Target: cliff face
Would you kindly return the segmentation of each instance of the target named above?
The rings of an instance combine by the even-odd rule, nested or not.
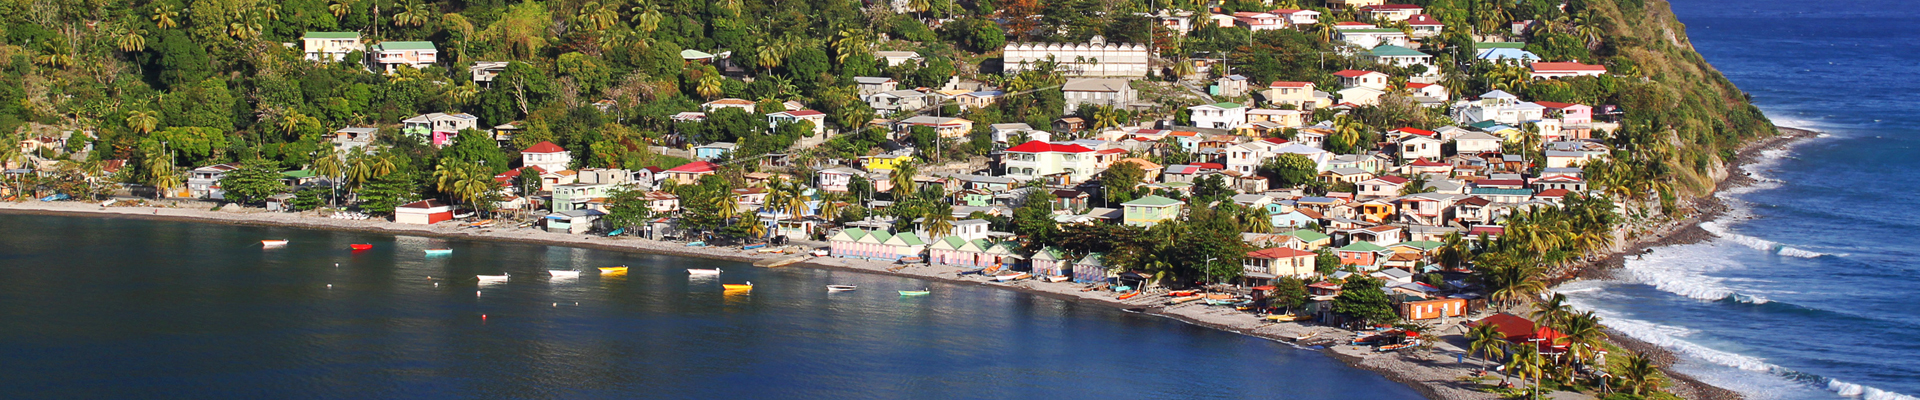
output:
[[[1602,43],[1598,54],[1609,54],[1614,69],[1638,77],[1638,82],[1624,82],[1614,99],[1628,114],[1621,132],[1632,137],[1618,142],[1629,142],[1646,167],[1643,177],[1667,177],[1675,195],[1703,195],[1711,191],[1718,177],[1725,177],[1725,164],[1733,159],[1735,151],[1746,142],[1779,134],[1776,128],[1750,103],[1747,95],[1715,69],[1692,47],[1684,28],[1665,0],[1574,0],[1591,13],[1586,22],[1598,28]]]

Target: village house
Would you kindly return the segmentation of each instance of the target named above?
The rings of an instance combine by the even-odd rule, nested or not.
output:
[[[1424,11],[1423,7],[1414,5],[1400,4],[1381,4],[1361,7],[1359,9],[1360,13],[1370,16],[1373,21],[1385,21],[1396,22],[1405,21]]]
[[[714,164],[704,161],[695,161],[686,164],[662,171],[663,181],[671,181],[677,184],[683,185],[696,184],[702,176],[711,175],[715,174],[718,167]]]
[[[1409,180],[1405,178],[1396,176],[1382,176],[1356,183],[1357,196],[1362,198],[1377,197],[1396,197],[1400,196],[1400,191],[1408,184]]]
[[[502,73],[504,72],[511,63],[503,61],[479,61],[468,67],[471,80],[479,84],[484,84],[488,87],[491,87],[491,83]]]
[[[309,61],[330,62],[338,62],[345,61],[350,54],[364,49],[359,32],[306,32],[302,38],[305,59]]]
[[[1003,52],[1002,62],[1004,74],[1011,76],[1035,67],[1038,63],[1049,60],[1056,62],[1060,72],[1071,77],[1115,77],[1138,78],[1146,76],[1150,70],[1148,48],[1140,44],[1109,44],[1099,40],[1088,43],[1006,43]]]
[[[710,114],[726,108],[736,108],[744,111],[748,113],[754,113],[757,107],[757,103],[753,101],[736,98],[723,98],[701,104],[701,109],[705,112]]]
[[[537,167],[547,171],[569,170],[572,160],[570,152],[548,141],[543,141],[521,151],[522,165],[528,167]]]
[[[479,125],[478,117],[464,113],[449,114],[443,113],[432,113],[415,116],[401,121],[402,126],[401,132],[409,137],[436,147],[443,147],[450,144],[454,138],[463,130],[477,130]]]
[[[1130,85],[1130,81],[1126,79],[1110,78],[1090,78],[1086,79],[1069,79],[1061,89],[1066,105],[1065,112],[1070,113],[1075,112],[1080,106],[1090,104],[1102,106],[1124,107],[1136,102],[1138,97],[1137,91]]]
[[[1488,133],[1475,131],[1477,132],[1469,132],[1454,139],[1456,153],[1461,154],[1475,154],[1495,152],[1500,152],[1502,148],[1503,139]]]
[[[920,257],[926,246],[917,234],[905,232],[895,234],[880,230],[867,230],[859,228],[849,228],[840,231],[829,237],[829,247],[831,256],[847,258],[861,258],[886,261],[893,261],[908,257]]]
[[[1031,141],[1005,150],[1002,159],[1006,176],[1020,180],[1026,180],[1056,176],[1061,178],[1059,184],[1067,184],[1086,181],[1096,172],[1094,150],[1075,144],[1056,144],[1038,141]]]
[[[1341,85],[1346,88],[1359,87],[1365,87],[1383,91],[1388,88],[1388,75],[1380,72],[1356,70],[1343,70],[1333,74],[1338,78]]]
[[[948,139],[964,137],[971,133],[973,126],[973,122],[964,118],[928,116],[923,115],[909,118],[903,121],[899,126],[905,128],[917,126],[923,126],[933,128],[939,137]]]
[[[992,105],[1001,97],[1005,96],[1005,92],[997,90],[983,90],[965,93],[955,96],[954,99],[960,106],[964,110],[977,109],[981,109]]]
[[[1439,160],[1442,156],[1442,142],[1429,136],[1409,135],[1401,138],[1396,144],[1400,159],[1404,161],[1425,160]]]
[[[1266,12],[1280,17],[1293,27],[1302,27],[1308,25],[1313,25],[1319,23],[1320,12],[1311,10],[1291,9],[1277,9]]]
[[[1245,112],[1247,107],[1236,103],[1223,102],[1213,104],[1188,107],[1194,126],[1203,128],[1230,129],[1246,122]]]
[[[879,93],[888,92],[897,90],[898,82],[890,77],[855,77],[854,80],[857,87],[859,96],[864,100],[871,96]]]
[[[1579,76],[1598,76],[1607,73],[1605,66],[1584,64],[1577,62],[1534,62],[1529,66],[1532,71],[1531,76],[1535,79],[1549,79]]]
[[[1430,15],[1426,14],[1415,14],[1410,16],[1404,21],[1408,26],[1411,36],[1415,38],[1427,38],[1439,35],[1444,30],[1445,25],[1437,19]]]
[[[1313,83],[1307,82],[1275,81],[1268,84],[1268,89],[1264,94],[1269,105],[1276,107],[1284,105],[1291,105],[1295,110],[1309,111],[1332,105],[1332,100],[1329,95],[1324,92],[1316,91]]]
[[[1150,195],[1145,197],[1131,201],[1122,204],[1124,215],[1124,224],[1131,226],[1150,227],[1159,223],[1175,219],[1181,215],[1184,203],[1178,200],[1154,195]]]
[[[870,156],[862,156],[859,159],[863,168],[870,172],[881,171],[892,171],[904,164],[916,162],[917,158],[913,157],[911,152],[907,151],[896,151]]]
[[[1285,19],[1279,16],[1267,13],[1259,12],[1237,12],[1232,14],[1236,25],[1256,32],[1267,30],[1276,30],[1288,28]]]
[[[404,66],[416,69],[423,69],[436,63],[438,51],[432,42],[420,41],[390,41],[373,45],[368,52],[374,64],[389,74],[395,73],[399,67]]]
[[[1439,72],[1431,63],[1432,56],[1422,52],[1405,47],[1387,44],[1372,48],[1368,53],[1367,57],[1377,63],[1405,68],[1415,66],[1425,66],[1428,70],[1426,75],[1433,75]]]
[[[780,124],[785,123],[793,123],[806,122],[811,124],[812,131],[815,136],[826,134],[826,114],[817,110],[800,109],[766,114],[769,127],[777,129]]]
[[[1356,241],[1334,251],[1342,265],[1354,266],[1363,270],[1370,270],[1377,269],[1393,252],[1381,246],[1366,241]]]
[[[888,67],[896,66],[910,62],[917,62],[923,59],[917,52],[909,51],[875,51],[874,55],[886,61]]]
[[[1259,280],[1266,280],[1281,277],[1308,278],[1317,275],[1315,262],[1317,254],[1304,250],[1282,247],[1278,247],[1248,252],[1242,262],[1245,276],[1251,278]]]
[[[1229,97],[1238,97],[1247,95],[1250,90],[1250,81],[1245,76],[1234,74],[1221,77],[1215,81],[1214,87],[1215,91],[1214,95]]]
[[[453,219],[454,207],[435,199],[427,199],[396,206],[393,212],[395,223],[407,224],[426,225]]]
[[[1405,47],[1412,45],[1411,36],[1399,29],[1379,28],[1343,28],[1337,29],[1334,33],[1340,41],[1359,48],[1370,49],[1382,45],[1391,45]]]
[[[914,90],[894,90],[874,94],[869,96],[867,101],[870,107],[874,109],[882,115],[893,112],[918,110],[927,107],[929,103],[927,94]]]
[[[224,199],[224,191],[220,186],[220,181],[227,173],[239,169],[239,166],[232,164],[218,164],[200,167],[189,171],[187,182],[187,190],[190,197],[210,199]]]
[[[855,169],[843,166],[837,166],[821,170],[817,174],[817,179],[815,183],[820,190],[839,193],[844,193],[848,191],[848,186],[855,176],[859,176],[864,177],[865,173]]]

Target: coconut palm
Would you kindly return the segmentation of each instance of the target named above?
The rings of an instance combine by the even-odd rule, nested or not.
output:
[[[929,237],[925,239],[930,241],[939,238],[943,238],[952,232],[955,227],[954,223],[956,220],[952,214],[952,206],[944,204],[939,204],[934,207],[929,207],[926,212],[922,221]]]
[[[892,185],[891,193],[896,201],[904,199],[912,192],[915,185],[914,177],[917,173],[917,166],[910,162],[903,162],[896,165],[891,176],[889,176],[889,180]]]
[[[144,37],[148,32],[144,29],[137,27],[118,27],[113,32],[114,42],[119,49],[125,52],[131,52],[142,51],[146,49],[146,41]]]
[[[837,195],[828,195],[822,197],[818,216],[824,219],[831,220],[836,220],[842,211],[841,202],[843,196]]]
[[[698,72],[696,90],[698,94],[705,98],[710,99],[720,96],[722,93],[722,77],[713,66],[707,65]]]
[[[159,28],[166,29],[171,29],[179,26],[178,20],[179,16],[179,12],[171,7],[163,4],[155,7],[150,18]]]
[[[1641,395],[1649,386],[1658,386],[1658,371],[1649,358],[1639,355],[1632,355],[1618,359],[1623,363],[1619,377],[1623,382],[1622,386],[1630,389],[1634,395]]]
[[[732,196],[730,191],[714,197],[711,201],[711,205],[715,208],[716,216],[723,220],[732,218],[739,214],[739,207],[736,199]]]
[[[1505,366],[1508,375],[1519,378],[1525,381],[1537,381],[1543,372],[1542,364],[1544,359],[1539,352],[1538,347],[1529,343],[1515,346],[1511,357]]]
[[[1558,326],[1567,321],[1575,315],[1566,295],[1559,293],[1553,293],[1549,299],[1533,303],[1533,308],[1529,316],[1538,323],[1547,326]]]
[[[145,134],[153,132],[157,127],[159,116],[158,112],[146,110],[136,110],[129,112],[125,120],[126,125],[130,128],[140,133]]]
[[[435,171],[436,189],[446,194],[458,203],[467,204],[469,208],[478,209],[472,204],[483,198],[486,192],[493,189],[496,185],[484,167],[469,163],[468,162],[444,162],[437,166]]]
[[[403,27],[410,26],[419,27],[427,25],[435,14],[433,9],[428,5],[417,0],[410,0],[403,7],[402,11],[393,17],[393,25]]]
[[[341,154],[332,146],[322,145],[313,153],[313,160],[310,167],[315,173],[328,178],[331,183],[329,186],[335,190],[331,191],[329,197],[329,205],[336,205],[337,189],[340,178],[348,167]]]
[[[1562,344],[1566,345],[1572,361],[1584,361],[1592,358],[1597,351],[1602,348],[1605,340],[1608,336],[1600,322],[1600,318],[1592,311],[1570,314],[1556,328],[1565,337],[1558,339]]]
[[[642,32],[651,33],[656,30],[663,19],[662,15],[659,11],[657,6],[646,0],[642,0],[629,10],[633,15],[630,20],[634,23],[634,28]]]
[[[1466,336],[1472,340],[1469,344],[1470,353],[1479,355],[1483,360],[1494,361],[1505,356],[1508,343],[1501,332],[1493,324],[1483,324],[1473,327],[1468,332]]]
[[[869,46],[866,39],[866,32],[852,28],[843,28],[835,35],[839,38],[832,40],[832,45],[836,55],[836,60],[841,63],[846,63],[848,57],[855,54],[860,54],[866,51]]]
[[[326,6],[330,13],[336,17],[336,19],[341,19],[351,13],[357,0],[332,0],[330,5]]]
[[[617,6],[610,4],[604,4],[598,1],[588,1],[579,7],[575,19],[582,23],[584,27],[589,27],[596,31],[605,31],[616,25],[619,20]]]

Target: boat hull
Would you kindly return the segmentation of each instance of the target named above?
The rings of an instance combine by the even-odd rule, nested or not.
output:
[[[832,292],[851,291],[856,290],[856,286],[834,285],[827,286],[828,291]]]
[[[350,244],[349,247],[353,250],[368,250],[372,248],[372,244]]]
[[[628,267],[622,266],[618,267],[602,267],[597,269],[603,274],[618,273],[624,273],[628,271]]]
[[[290,242],[287,240],[261,240],[261,244],[266,247],[272,247],[285,246]]]
[[[929,295],[931,291],[898,291],[901,296],[922,296]]]
[[[723,288],[727,291],[750,291],[753,286],[749,284],[723,284]]]
[[[721,274],[722,270],[718,269],[689,269],[687,270],[690,275],[717,275]]]
[[[558,278],[568,278],[577,277],[580,273],[580,271],[556,270],[549,270],[550,276]]]

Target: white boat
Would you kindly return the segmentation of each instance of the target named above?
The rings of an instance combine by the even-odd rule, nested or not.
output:
[[[283,239],[278,240],[261,240],[261,244],[265,247],[274,247],[283,246],[287,245],[290,241]]]
[[[574,270],[548,270],[552,277],[559,278],[574,278],[579,277],[580,271]]]
[[[827,289],[831,292],[851,291],[856,290],[856,286],[848,285],[827,285]]]
[[[1026,273],[1017,273],[1019,274],[998,275],[993,277],[993,279],[1003,282],[1011,281],[1015,280],[1022,279],[1029,277],[1030,275]]]
[[[713,269],[686,269],[690,275],[717,275],[721,274],[722,270],[715,268]]]
[[[489,283],[504,282],[509,279],[509,275],[504,273],[500,275],[476,275],[476,278],[483,283]]]
[[[1072,277],[1061,275],[1051,276],[1047,277],[1047,281],[1056,283],[1061,282],[1069,281]]]
[[[822,249],[816,249],[811,252],[811,255],[818,257],[825,257],[829,255],[829,251]]]

